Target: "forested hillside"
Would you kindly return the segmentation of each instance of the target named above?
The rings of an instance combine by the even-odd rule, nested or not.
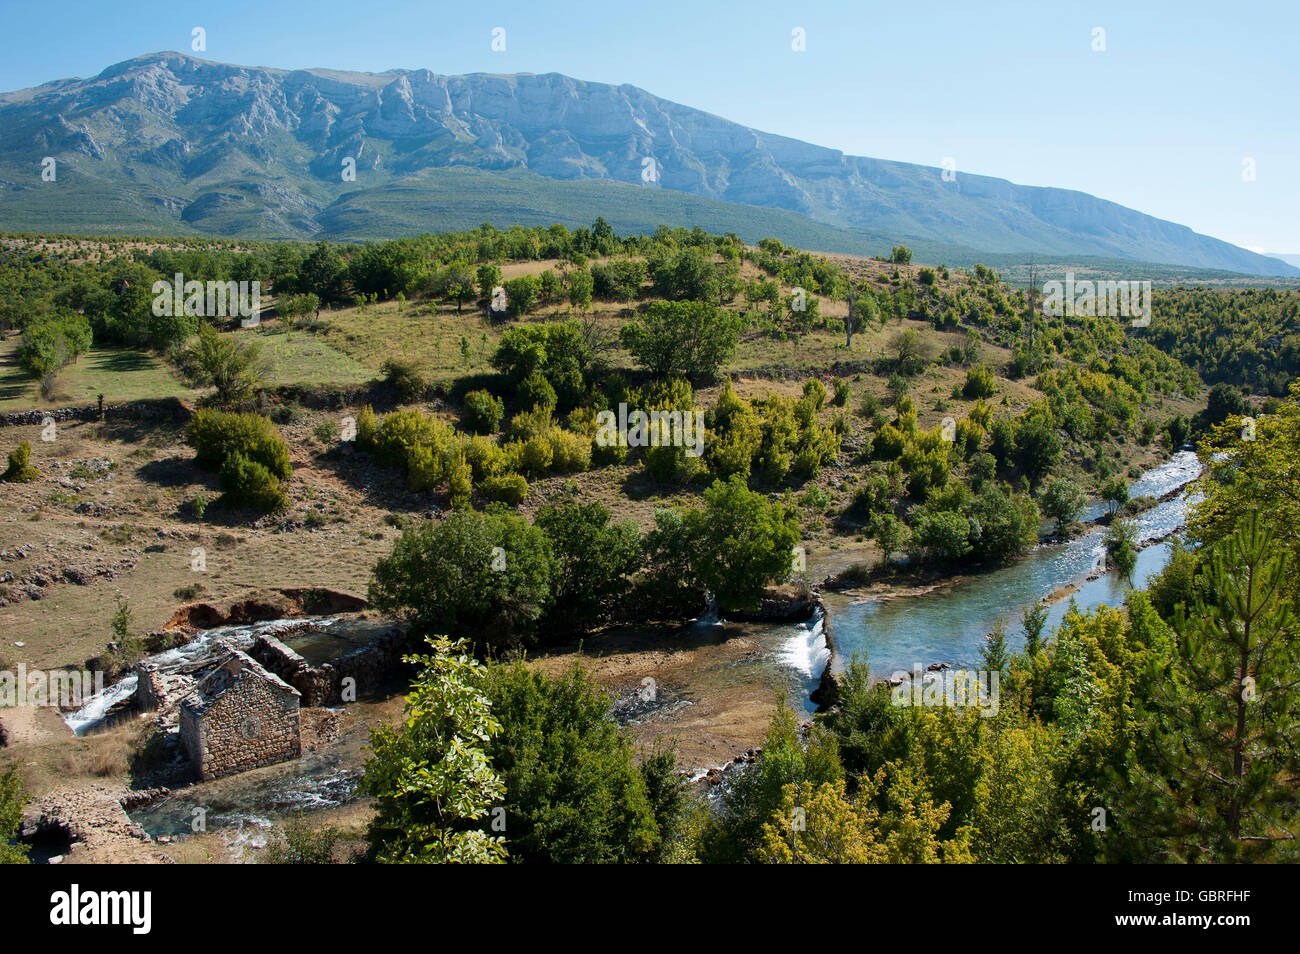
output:
[[[1232,290],[1180,288],[1156,292],[1153,321],[1145,335],[1150,342],[1197,372],[1207,384],[1223,383],[1248,389],[1254,393],[1282,397],[1300,372],[1300,291],[1264,288]]]

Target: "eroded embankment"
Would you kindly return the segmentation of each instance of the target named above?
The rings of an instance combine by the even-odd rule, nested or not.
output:
[[[181,606],[163,626],[164,630],[177,630],[188,633],[231,625],[241,625],[272,620],[360,611],[370,607],[365,599],[348,593],[322,588],[280,588],[221,603],[198,602]]]

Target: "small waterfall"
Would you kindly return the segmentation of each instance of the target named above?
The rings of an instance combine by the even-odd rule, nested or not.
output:
[[[213,643],[218,639],[223,639],[238,649],[247,649],[259,634],[282,635],[300,630],[306,622],[302,619],[278,619],[259,623],[227,626],[201,632],[183,645],[143,659],[154,664],[164,673],[171,673],[188,665],[202,661],[211,655]],[[100,722],[113,707],[127,701],[136,690],[138,677],[132,673],[88,699],[80,709],[64,715],[64,721],[76,735],[81,735]],[[336,617],[309,621],[311,626],[326,629],[340,621]]]
[[[830,651],[825,638],[825,622],[823,612],[819,606],[812,618],[806,623],[798,624],[795,633],[787,639],[780,652],[780,658],[783,664],[793,669],[805,678],[816,679],[820,677],[830,657]]]
[[[726,621],[721,619],[716,598],[710,593],[707,598],[707,603],[705,611],[700,617],[692,621],[692,625],[700,627],[710,627],[724,625]]]
[[[101,721],[112,708],[128,700],[136,691],[138,677],[133,673],[93,696],[80,708],[64,715],[64,721],[76,736],[84,735],[87,730]]]

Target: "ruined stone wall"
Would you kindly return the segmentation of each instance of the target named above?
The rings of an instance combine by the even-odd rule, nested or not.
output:
[[[302,693],[301,705],[312,706],[320,704],[311,700],[300,684],[304,673],[308,672],[311,668],[307,660],[276,637],[268,634],[259,634],[255,638],[252,646],[247,650],[247,654],[272,673]]]
[[[180,724],[181,738],[201,778],[207,780],[295,758],[301,756],[299,697],[296,692],[252,672],[240,672],[223,692],[205,709],[200,710],[187,706],[182,709]]]
[[[201,732],[202,726],[199,720],[189,709],[182,707],[179,720],[179,734],[185,750],[197,773],[201,776],[204,754],[204,745]]]
[[[302,705],[312,707],[341,703],[344,680],[351,678],[358,692],[380,685],[401,665],[401,657],[409,651],[409,636],[404,630],[396,629],[385,633],[332,662],[313,667],[301,656],[273,636],[259,634],[248,654],[270,671],[300,692]]]
[[[153,400],[113,404],[106,404],[103,409],[104,419],[134,419],[150,421],[163,419],[188,420],[191,412],[177,397]],[[0,414],[0,427],[41,425],[48,417],[57,422],[100,420],[100,411],[97,404],[86,406],[12,412]]]
[[[158,671],[157,666],[151,663],[142,663],[137,666],[137,677],[136,700],[138,708],[143,712],[153,711],[165,705],[167,700],[167,684],[166,677]]]
[[[332,678],[334,696],[337,700],[344,678],[352,678],[359,693],[377,687],[402,666],[402,657],[411,651],[410,635],[404,630],[394,630],[383,634],[364,646],[345,655],[329,667],[333,669]]]

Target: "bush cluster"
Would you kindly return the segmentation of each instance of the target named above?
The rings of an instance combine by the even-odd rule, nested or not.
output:
[[[288,509],[289,500],[282,484],[292,473],[287,444],[269,419],[260,414],[228,412],[212,409],[202,409],[193,415],[186,429],[186,441],[196,452],[195,464],[217,472],[228,504],[234,507],[249,507],[265,513],[281,512]]]

